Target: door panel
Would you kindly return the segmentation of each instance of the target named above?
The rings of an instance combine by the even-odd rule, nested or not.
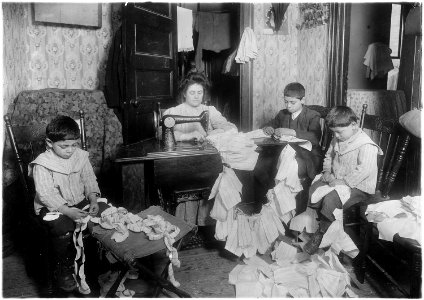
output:
[[[124,115],[124,144],[132,143],[155,136],[155,129],[153,121],[153,112],[160,101],[162,109],[176,105],[174,98],[177,85],[177,37],[176,4],[164,3],[137,3],[124,6],[124,45],[126,73],[125,100],[123,105]]]
[[[172,97],[172,92],[173,71],[162,71],[164,72],[156,71],[137,71],[136,75],[136,79],[137,97]]]

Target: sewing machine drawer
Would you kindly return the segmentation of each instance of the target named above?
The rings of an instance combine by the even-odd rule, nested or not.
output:
[[[203,155],[173,158],[158,160],[154,161],[154,184],[164,192],[172,192],[178,190],[188,190],[208,187],[212,187],[217,177],[222,171],[222,165],[220,156],[217,152],[216,154]]]

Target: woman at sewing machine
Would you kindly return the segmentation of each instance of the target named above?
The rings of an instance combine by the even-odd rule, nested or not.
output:
[[[201,73],[190,71],[187,75],[181,82],[179,88],[179,92],[177,100],[180,104],[165,111],[163,115],[172,114],[170,115],[193,116],[198,116],[204,111],[209,111],[209,119],[207,131],[206,132],[199,122],[191,123],[184,123],[175,125],[174,129],[174,133],[176,141],[189,141],[196,140],[202,142],[206,136],[216,133],[221,133],[231,129],[237,129],[235,125],[227,121],[217,109],[213,106],[207,106],[204,103],[208,96],[210,84],[205,75]]]
[[[232,129],[237,131],[237,127],[231,123],[213,106],[208,106],[203,104],[208,97],[210,85],[208,80],[205,75],[197,72],[190,71],[187,75],[181,82],[179,88],[178,102],[182,103],[177,106],[166,110],[163,115],[171,114],[185,116],[198,116],[204,111],[209,111],[209,120],[206,132],[199,122],[191,123],[184,123],[175,125],[174,129],[174,133],[176,141],[191,141],[195,140],[202,142],[208,135],[225,132]],[[177,207],[175,215],[180,218],[188,222],[202,226],[213,224],[213,220],[209,217],[212,202],[205,199],[197,201],[189,201],[180,203]]]

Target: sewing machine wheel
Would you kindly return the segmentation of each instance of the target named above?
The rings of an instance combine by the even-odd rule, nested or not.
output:
[[[168,118],[165,118],[164,122],[163,122],[165,126],[165,127],[170,128],[174,127],[175,123],[176,123],[174,118],[170,117],[166,117]]]

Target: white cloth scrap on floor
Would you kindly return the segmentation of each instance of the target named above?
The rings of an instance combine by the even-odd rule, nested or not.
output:
[[[375,204],[368,205],[366,212],[366,215],[368,220],[377,224],[377,228],[379,232],[379,238],[388,241],[393,241],[393,236],[398,233],[400,237],[414,239],[421,245],[421,212],[420,205],[421,197],[417,196],[413,197],[407,196],[399,200],[394,200],[386,201]]]
[[[269,264],[262,259],[256,256],[244,260],[245,265],[238,265],[230,272],[229,279],[229,283],[236,286],[236,297],[259,297],[263,298],[278,297],[282,298],[289,297],[339,297],[346,296],[353,297],[357,296],[351,290],[349,274],[341,264],[335,254],[331,249],[325,252],[320,250],[315,254],[311,256],[307,255],[301,262],[296,261],[296,257],[282,266],[275,262]],[[246,293],[247,289],[251,293]],[[281,242],[278,246],[277,247],[281,246]]]
[[[249,27],[246,27],[243,32],[242,36],[237,52],[235,59],[237,63],[241,63],[243,64],[250,61],[250,59],[256,59],[256,58],[258,54],[258,50],[256,38],[254,31]]]
[[[297,248],[290,245],[283,241],[279,242],[281,243],[276,242],[275,248],[273,252],[271,254],[272,259],[275,261],[279,260],[284,259],[292,261],[296,256],[297,252]]]
[[[324,248],[330,246],[334,251],[337,255],[341,251],[347,255],[352,258],[356,257],[359,253],[359,251],[355,244],[349,236],[344,230],[343,225],[343,209],[336,209],[333,213],[336,219],[330,226],[324,235],[319,248]]]

